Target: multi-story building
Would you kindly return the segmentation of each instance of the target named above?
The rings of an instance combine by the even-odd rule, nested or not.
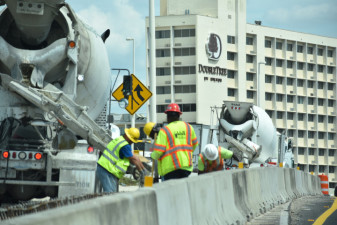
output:
[[[336,78],[337,52],[337,39],[292,31],[262,26],[260,20],[251,25],[246,22],[246,0],[161,0],[160,11],[160,16],[156,17],[156,70],[157,122],[165,121],[164,109],[171,102],[179,103],[183,112],[182,119],[189,122],[203,124],[210,124],[213,119],[211,107],[221,106],[224,100],[251,102],[266,110],[280,132],[285,131],[294,141],[295,166],[299,166],[301,170],[318,174],[324,173],[328,175],[331,189],[337,184],[337,144],[336,140],[337,120],[336,116],[337,96]]]

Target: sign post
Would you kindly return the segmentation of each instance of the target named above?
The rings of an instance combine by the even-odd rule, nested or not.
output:
[[[152,94],[145,85],[141,83],[141,81],[133,74],[131,74],[132,84],[132,91],[127,100],[128,100],[129,104],[128,105],[125,109],[132,115],[152,96]],[[118,101],[119,101],[124,98],[123,88],[123,84],[121,84],[112,94],[113,97]]]

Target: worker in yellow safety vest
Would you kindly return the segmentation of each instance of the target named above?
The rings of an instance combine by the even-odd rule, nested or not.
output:
[[[193,165],[192,160],[193,156],[193,152],[198,144],[197,138],[193,128],[190,124],[179,120],[181,113],[179,105],[173,103],[169,104],[165,113],[167,115],[167,119],[168,125],[161,128],[157,136],[151,156],[152,159],[158,160],[158,172],[164,181],[171,179],[174,179],[188,177],[193,170]]]
[[[235,160],[239,161],[237,157],[233,154],[233,152],[224,148],[218,145],[218,149],[214,144],[207,144],[203,150],[199,155],[198,164],[198,174],[222,170],[224,169],[224,159],[229,159],[233,157]]]
[[[128,167],[130,164],[130,162],[135,165],[138,170],[142,172],[145,170],[144,166],[140,160],[138,156],[132,153],[131,144],[133,143],[137,143],[140,135],[139,129],[135,128],[125,129],[125,134],[114,139],[108,144],[106,149],[103,152],[98,161],[97,166],[97,176],[101,182],[104,192],[118,192],[119,179],[124,176]]]

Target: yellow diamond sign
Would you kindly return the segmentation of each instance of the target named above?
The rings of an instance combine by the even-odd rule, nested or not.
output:
[[[152,94],[144,84],[143,85],[134,74],[131,74],[132,80],[132,90],[131,94],[127,99],[129,103],[127,107],[126,106],[126,110],[132,115],[152,96]],[[124,98],[123,89],[123,84],[121,84],[112,94],[113,97],[118,101],[119,101]]]

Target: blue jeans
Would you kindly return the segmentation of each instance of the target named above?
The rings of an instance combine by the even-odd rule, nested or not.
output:
[[[101,183],[103,187],[103,191],[107,193],[112,192],[118,192],[119,179],[115,176],[102,167],[98,164],[97,163],[97,167],[96,174]]]

